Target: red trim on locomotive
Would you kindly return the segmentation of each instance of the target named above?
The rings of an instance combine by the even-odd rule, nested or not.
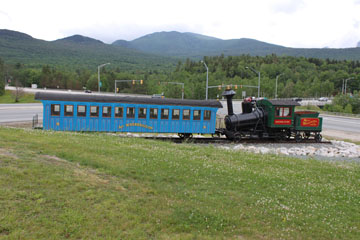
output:
[[[319,118],[302,118],[300,124],[300,126],[305,127],[318,127],[319,125]]]
[[[292,123],[291,119],[275,119],[274,121],[274,125],[291,125],[291,121]]]

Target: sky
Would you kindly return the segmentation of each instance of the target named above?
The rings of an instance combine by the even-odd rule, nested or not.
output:
[[[222,39],[229,39],[250,38],[287,47],[316,48],[330,47],[335,48],[355,47],[360,40],[360,0],[216,0],[125,0],[30,0],[1,0],[0,9],[0,29],[7,29],[26,33],[36,38],[50,41],[78,34],[94,38],[109,44],[116,40],[132,40],[150,33],[164,31],[192,32]]]

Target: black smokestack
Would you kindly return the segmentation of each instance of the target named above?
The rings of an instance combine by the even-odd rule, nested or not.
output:
[[[233,108],[232,100],[233,96],[237,93],[233,90],[231,89],[227,89],[223,92],[222,96],[225,96],[227,99],[227,105],[228,111],[228,115],[234,115]]]

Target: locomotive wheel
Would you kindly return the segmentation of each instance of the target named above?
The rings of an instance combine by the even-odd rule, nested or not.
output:
[[[298,132],[295,136],[295,141],[298,142],[298,143],[302,141],[302,139],[303,139],[301,134],[299,133]]]
[[[310,132],[305,132],[305,136],[304,137],[305,139],[309,139],[311,134]]]
[[[232,140],[239,141],[243,138],[243,134],[238,132],[234,134],[234,139]]]
[[[179,138],[182,139],[190,139],[194,136],[190,133],[178,133]]]
[[[288,140],[289,141],[292,135],[292,134],[291,130],[288,130],[286,134],[286,140]]]
[[[214,138],[220,138],[221,137],[220,133],[214,133],[210,135]]]
[[[322,135],[318,133],[316,134],[315,135],[315,141],[317,142],[321,142],[322,140]]]

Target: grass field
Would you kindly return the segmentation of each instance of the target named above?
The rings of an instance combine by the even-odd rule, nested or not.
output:
[[[93,133],[73,133],[17,129],[0,127],[0,239],[54,239],[73,238],[96,239],[100,238],[113,239],[360,239],[360,165],[354,163],[307,160],[271,155],[260,155],[220,150],[215,147],[186,144],[179,144]]]
[[[11,95],[12,91],[8,90],[5,90],[5,94],[2,96],[0,96],[0,104],[16,103],[15,102],[15,98]],[[18,103],[40,103],[40,101],[36,101],[34,98],[34,94],[28,93],[26,93],[20,98]]]

